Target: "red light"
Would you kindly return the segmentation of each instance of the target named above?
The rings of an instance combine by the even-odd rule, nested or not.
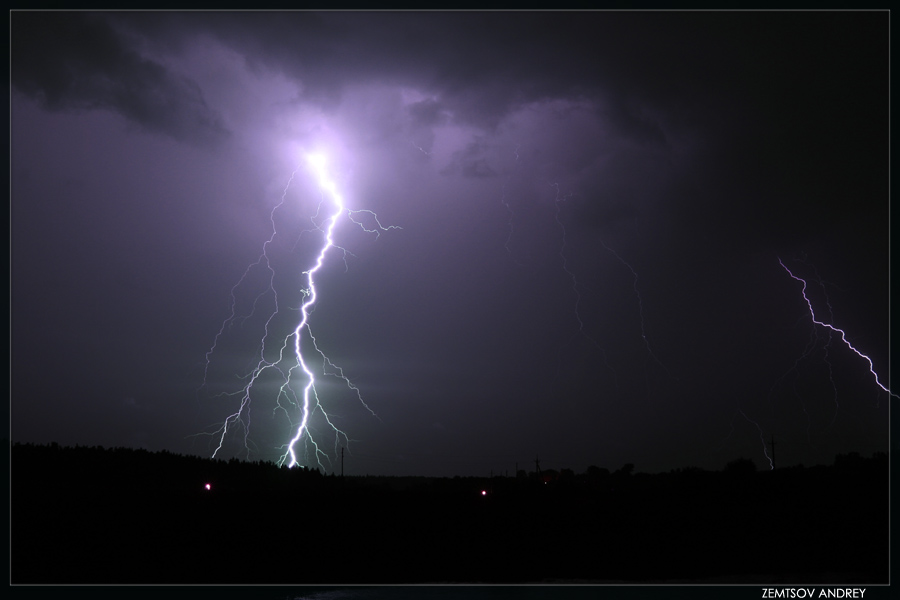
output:
[[[482,496],[486,496],[487,492],[484,490],[482,490],[481,493]]]
[[[211,490],[211,485],[210,483],[206,483],[204,486],[204,487],[207,491]]]

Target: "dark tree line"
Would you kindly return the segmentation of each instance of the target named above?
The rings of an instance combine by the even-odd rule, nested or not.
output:
[[[882,583],[888,578],[888,456],[838,455],[833,465],[759,470],[749,459],[735,459],[719,471],[685,468],[657,474],[640,473],[631,463],[614,470],[591,465],[581,474],[568,469],[516,473],[516,477],[342,477],[302,468],[291,469],[264,462],[225,461],[123,448],[73,447],[16,444],[10,447],[12,583],[520,583],[560,581]]]

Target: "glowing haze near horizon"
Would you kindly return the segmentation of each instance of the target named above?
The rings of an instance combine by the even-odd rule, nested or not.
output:
[[[886,12],[800,13],[63,13],[11,13],[11,433],[13,441],[136,447],[208,456],[231,457],[279,461],[297,428],[297,413],[284,410],[305,385],[296,369],[290,376],[294,392],[280,393],[287,369],[266,368],[252,386],[245,435],[211,436],[240,406],[242,390],[261,359],[271,362],[299,322],[305,275],[317,258],[329,216],[320,181],[303,157],[320,151],[347,212],[315,277],[317,297],[307,323],[316,347],[306,347],[322,412],[309,424],[323,455],[297,456],[301,463],[338,471],[342,445],[346,474],[485,475],[543,468],[621,467],[651,472],[690,466],[717,469],[742,456],[768,469],[767,443],[775,436],[777,464],[830,464],[836,453],[888,451],[890,396],[874,379],[893,391],[889,356],[888,27]],[[810,320],[814,316],[846,333],[846,339]]]

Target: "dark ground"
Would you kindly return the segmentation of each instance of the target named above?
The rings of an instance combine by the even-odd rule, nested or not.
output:
[[[507,478],[335,477],[301,469],[280,469],[270,464],[214,461],[171,454],[125,449],[13,445],[11,459],[11,582],[47,584],[185,583],[312,584],[670,582],[869,585],[888,582],[888,456],[841,455],[832,466],[756,471],[751,461],[737,460],[721,472],[686,469],[656,475],[592,468],[583,474],[547,472]]]

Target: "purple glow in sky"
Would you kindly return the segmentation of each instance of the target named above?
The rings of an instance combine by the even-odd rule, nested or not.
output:
[[[648,473],[688,466],[717,469],[740,456],[768,466],[760,439],[778,438],[778,465],[832,463],[835,453],[887,451],[889,394],[892,379],[889,348],[888,12],[434,12],[15,12],[11,13],[11,434],[14,441],[137,447],[210,456],[223,438],[194,434],[214,431],[243,405],[251,425],[247,439],[226,437],[216,457],[279,461],[300,422],[278,407],[301,401],[304,377],[273,360],[299,322],[308,281],[335,213],[325,196],[340,196],[343,216],[316,276],[304,357],[315,358],[317,400],[345,437],[332,444],[328,422],[314,427],[331,459],[347,444],[346,474],[483,475],[526,469],[537,454],[544,469],[618,468],[627,462]],[[850,348],[816,330],[808,309],[828,305]],[[303,158],[317,151],[329,161],[318,173]],[[811,282],[805,297],[785,271]],[[344,375],[318,378],[329,361]],[[873,370],[851,350],[863,347]],[[283,392],[286,377],[299,392]]]

